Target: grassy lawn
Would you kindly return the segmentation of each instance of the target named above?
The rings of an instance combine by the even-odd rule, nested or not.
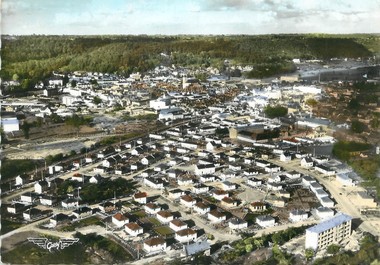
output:
[[[153,217],[149,218],[148,219],[151,224],[152,222],[152,224],[157,226],[161,224],[159,220],[157,218]]]
[[[174,232],[172,229],[167,226],[161,226],[159,227],[155,227],[153,230],[158,234],[162,236],[167,236],[175,233]]]
[[[60,228],[59,231],[75,231],[76,228],[79,228],[92,225],[98,225],[104,227],[106,226],[95,216],[93,216],[88,218],[87,218],[70,224],[66,226]]]
[[[141,211],[133,212],[131,214],[139,218],[143,218],[147,216],[146,212],[142,210]]]
[[[8,179],[35,169],[35,165],[38,165],[38,162],[34,160],[28,159],[3,159],[1,167],[1,174],[2,180]]]
[[[12,221],[4,219],[2,219],[1,222],[1,233],[2,235],[7,233],[20,227],[24,224],[21,223]]]

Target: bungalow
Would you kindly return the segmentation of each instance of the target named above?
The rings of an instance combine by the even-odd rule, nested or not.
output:
[[[138,192],[134,194],[133,197],[134,201],[135,201],[141,204],[146,204],[147,202],[147,196],[148,196],[146,192]]]
[[[156,204],[152,203],[147,203],[144,207],[145,212],[147,212],[149,214],[156,214],[160,211],[162,210],[160,206]]]
[[[184,148],[192,150],[196,150],[198,148],[198,144],[191,142],[180,142],[180,146]]]
[[[34,188],[36,193],[40,194],[48,190],[48,182],[44,180],[42,181],[37,181],[39,182],[35,183]]]
[[[154,169],[155,172],[166,172],[164,171],[170,168],[170,166],[166,164],[165,164],[160,164],[154,167]]]
[[[303,176],[302,179],[302,184],[306,186],[307,187],[311,187],[309,186],[313,183],[316,183],[317,182],[313,177],[306,175],[307,176]]]
[[[136,223],[132,222],[133,223],[127,223],[125,226],[125,232],[132,236],[138,236],[139,234],[143,234],[143,228]]]
[[[143,247],[144,251],[145,251],[149,254],[155,253],[162,252],[166,250],[166,241],[163,239],[159,237],[154,237],[144,241]]]
[[[33,203],[34,201],[34,200],[38,199],[39,196],[40,195],[34,192],[27,192],[22,194],[21,193],[20,200],[20,201],[24,202]]]
[[[156,216],[159,221],[164,224],[167,224],[174,219],[174,218],[173,214],[170,211],[162,210],[158,212],[157,212]]]
[[[287,152],[283,152],[280,156],[280,161],[284,162],[288,162],[292,160],[293,159],[293,155],[291,153]]]
[[[193,193],[198,194],[207,193],[209,190],[209,186],[207,186],[203,184],[196,184],[198,185],[194,185],[192,189],[193,189]]]
[[[14,203],[10,205],[7,208],[7,212],[9,213],[16,214],[20,213],[28,208],[29,207],[21,203]]]
[[[179,219],[175,219],[173,220],[169,223],[169,227],[175,231],[175,232],[188,228],[188,225],[186,223]]]
[[[90,179],[89,178],[89,177],[79,173],[75,173],[71,178],[71,180],[84,183],[85,182]]]
[[[47,206],[51,206],[57,202],[57,198],[53,196],[49,195],[42,195],[40,198],[40,203],[43,205]]]
[[[325,207],[331,208],[334,207],[335,204],[333,200],[332,200],[328,197],[321,197],[323,198],[319,198],[319,200],[322,206]]]
[[[116,165],[114,168],[114,172],[116,175],[120,175],[129,174],[131,171],[131,167],[126,165]]]
[[[232,156],[228,156],[228,162],[237,162],[240,158],[240,156],[238,155],[230,155]]]
[[[289,221],[294,223],[297,222],[303,221],[307,219],[308,217],[308,213],[302,210],[299,210],[298,209],[290,211],[289,216]]]
[[[132,171],[136,171],[144,169],[144,165],[139,162],[135,162],[137,163],[130,164],[130,170]]]
[[[115,214],[112,217],[112,222],[115,226],[119,228],[122,227],[129,222],[129,218],[123,214],[119,212]]]
[[[102,212],[107,213],[112,212],[116,210],[116,206],[113,202],[109,201],[105,202],[104,202],[100,204],[99,203],[99,208]]]
[[[65,214],[61,213],[59,213],[50,218],[50,224],[54,226],[61,225],[59,224],[69,223],[71,220],[69,216]]]
[[[231,218],[228,223],[229,228],[233,230],[236,230],[243,229],[248,227],[248,223],[245,221],[239,218]]]
[[[184,195],[180,197],[180,203],[186,207],[191,208],[196,204],[196,200],[191,196],[189,195]]]
[[[26,184],[29,183],[30,179],[30,176],[25,174],[21,174],[23,175],[18,175],[15,179],[15,185],[17,186],[21,186]]]
[[[61,202],[61,206],[66,209],[74,208],[79,206],[79,203],[77,199],[72,198],[68,198],[66,199]]]
[[[252,164],[256,161],[255,160],[253,157],[247,157],[245,158],[244,159],[244,163],[247,164],[251,165]]]
[[[310,157],[306,157],[302,158],[300,163],[301,167],[308,168],[309,168],[313,167],[314,163],[313,159]]]
[[[81,207],[73,211],[72,214],[77,218],[84,218],[89,216],[92,215],[92,209],[86,206],[82,206],[84,207]]]
[[[227,191],[215,189],[215,190],[212,191],[212,195],[215,199],[220,201],[221,200],[225,197],[229,197],[229,193]]]
[[[256,166],[263,168],[269,167],[271,164],[271,163],[264,160],[256,160]]]
[[[301,177],[301,173],[298,172],[293,170],[294,171],[287,172],[285,175],[290,179],[296,179]]]
[[[224,181],[223,183],[222,181],[222,189],[226,191],[233,190],[237,189],[236,188],[236,184],[232,183],[228,181]]]
[[[321,164],[317,164],[314,168],[315,168],[315,170],[325,175],[330,176],[334,175],[336,173],[335,170],[325,165]]]
[[[247,185],[254,187],[257,187],[262,185],[263,183],[263,181],[253,177],[248,179],[247,180]]]
[[[156,159],[155,156],[151,155],[147,156],[141,159],[141,163],[144,165],[150,165],[154,163],[155,161],[156,163]]]
[[[268,182],[267,184],[267,188],[270,190],[277,191],[282,190],[284,187],[284,185],[279,183],[272,183]]]
[[[322,189],[323,191],[323,186],[321,185],[317,182],[314,182],[310,184],[310,190],[314,193],[316,193],[316,191]]]
[[[249,207],[249,209],[253,212],[258,212],[265,211],[267,208],[266,204],[262,202],[256,201],[258,202],[252,202]]]
[[[311,158],[315,161],[313,162],[317,162],[315,163],[320,164],[327,163],[329,160],[329,158],[325,156],[318,156],[316,157]]]
[[[265,172],[272,173],[280,172],[282,168],[281,167],[277,165],[272,164],[264,168]]]
[[[214,210],[213,210],[207,213],[207,218],[212,222],[221,222],[226,220],[226,214],[216,209]]]
[[[177,169],[171,169],[166,172],[169,178],[176,178],[183,173],[185,173],[181,170]]]
[[[202,215],[207,213],[210,212],[210,207],[209,205],[202,202],[199,202],[195,204],[193,209],[194,209],[195,212]]]
[[[169,197],[173,199],[178,199],[182,196],[186,194],[185,193],[183,190],[179,189],[172,189],[174,190],[170,190],[169,193]]]
[[[190,228],[187,228],[176,232],[175,235],[175,239],[181,243],[184,243],[193,241],[197,239],[197,232]]]
[[[96,184],[100,183],[104,178],[99,174],[97,174],[93,176],[89,179],[89,183]]]
[[[202,165],[199,164],[195,165],[195,174],[198,175],[202,175],[211,174],[215,173],[216,169],[215,165],[213,164],[208,164]]]
[[[328,219],[334,216],[335,215],[334,210],[331,209],[327,207],[320,207],[315,210],[315,212],[316,216],[320,219],[323,220]]]
[[[113,166],[117,163],[116,159],[114,157],[110,157],[108,158],[104,160],[103,159],[102,166],[108,168],[109,168]]]
[[[229,169],[233,171],[238,171],[242,169],[242,166],[239,164],[230,164],[228,165],[228,169]]]
[[[264,215],[256,217],[256,223],[260,226],[264,228],[271,227],[275,225],[275,219],[272,217],[267,215]]]
[[[221,144],[216,143],[213,141],[211,141],[207,143],[206,146],[206,150],[212,152],[213,152],[217,149],[222,147]]]
[[[224,197],[221,201],[221,205],[225,207],[231,208],[232,207],[236,207],[238,204],[239,203],[235,200],[229,197]]]
[[[182,186],[184,185],[188,185],[193,183],[193,179],[191,178],[185,177],[185,176],[183,177],[179,177],[177,180],[178,185]]]
[[[147,150],[148,152],[148,147],[144,145],[141,145],[137,147],[131,151],[131,155],[134,156],[138,156],[145,153]]]
[[[215,176],[213,175],[208,174],[206,175],[202,175],[199,179],[201,183],[212,182],[216,181],[215,180]]]
[[[23,216],[24,220],[25,220],[29,221],[34,219],[40,216],[41,216],[42,212],[40,209],[35,208],[31,208],[23,212]]]
[[[149,178],[144,178],[143,182],[146,186],[156,189],[163,189],[164,187],[164,181],[162,179],[158,178],[147,177]]]
[[[255,168],[247,168],[243,170],[243,174],[246,176],[254,176],[259,174],[259,170],[258,170]]]

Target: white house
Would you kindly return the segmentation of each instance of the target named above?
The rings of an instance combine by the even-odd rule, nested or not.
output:
[[[243,229],[248,227],[248,223],[245,221],[239,218],[231,218],[228,223],[229,228],[234,230]]]
[[[192,241],[196,240],[197,236],[197,232],[190,228],[187,228],[176,232],[175,235],[175,239],[181,243],[191,242]]]
[[[15,179],[15,185],[17,186],[21,186],[27,184],[30,180],[30,176],[25,174],[21,174],[23,175],[18,175]]]
[[[40,202],[42,205],[51,206],[57,202],[57,201],[56,197],[50,196],[52,195],[44,195],[40,197]]]
[[[225,197],[229,197],[229,193],[227,191],[221,190],[213,190],[212,193],[212,195],[215,199],[220,201],[221,200]]]
[[[178,185],[182,186],[191,184],[193,183],[193,179],[186,177],[179,177],[177,180]]]
[[[161,212],[161,207],[159,205],[152,203],[147,203],[144,207],[145,212],[147,212],[149,214],[157,214],[160,210]]]
[[[174,218],[173,214],[170,211],[162,210],[158,212],[157,212],[156,216],[159,221],[164,224],[167,224],[174,219]]]
[[[147,202],[147,198],[148,196],[146,192],[138,192],[134,194],[133,197],[134,201],[135,201],[142,204],[146,204]]]
[[[226,220],[226,214],[223,213],[216,209],[214,210],[213,210],[207,213],[207,218],[212,222],[221,222]]]
[[[273,217],[266,215],[261,215],[263,216],[258,216],[256,219],[256,223],[260,226],[265,228],[274,226],[275,224],[275,219]]]
[[[211,174],[215,173],[216,169],[215,165],[213,164],[199,164],[195,165],[195,174],[198,175],[202,175]]]
[[[226,191],[233,190],[237,189],[236,188],[236,184],[232,183],[228,181],[224,181],[223,183],[222,181],[222,189]]]
[[[202,215],[207,213],[210,212],[210,206],[202,202],[199,202],[195,204],[193,208],[195,212]]]
[[[112,217],[112,222],[115,226],[119,228],[122,227],[129,222],[129,218],[124,215],[123,214],[119,212],[119,213],[114,214]]]
[[[71,198],[67,198],[69,199],[66,199],[61,202],[61,206],[64,208],[68,209],[78,207],[79,203],[77,199]]]
[[[247,180],[247,185],[254,187],[257,187],[262,185],[263,183],[263,181],[253,177],[248,179]]]
[[[183,190],[179,189],[172,189],[174,190],[170,190],[169,193],[169,197],[173,199],[178,199],[182,196],[186,194],[185,193]]]
[[[143,248],[148,254],[156,253],[158,252],[162,252],[166,250],[166,241],[163,239],[159,237],[154,237],[144,241]]]
[[[193,188],[193,193],[197,194],[206,193],[209,191],[209,186],[207,186],[203,184],[197,184],[199,185],[194,185]]]
[[[35,183],[34,188],[36,193],[40,194],[44,192],[48,189],[48,182],[43,180],[44,181],[37,181],[39,182]]]
[[[132,222],[133,223],[127,223],[125,226],[125,232],[132,236],[138,236],[139,234],[143,234],[143,228],[136,223]]]
[[[196,203],[196,201],[192,196],[188,195],[184,195],[180,197],[180,203],[186,207],[188,208],[192,208]]]
[[[156,189],[163,189],[164,187],[164,183],[162,179],[158,178],[157,178],[147,177],[149,178],[144,178],[144,180],[143,181],[146,186]]]
[[[318,218],[323,220],[328,219],[334,216],[335,215],[334,210],[331,209],[326,207],[320,207],[315,210],[315,213]]]
[[[169,227],[176,232],[184,229],[188,228],[188,225],[186,223],[179,219],[175,219],[171,221],[170,220]]]
[[[302,210],[291,210],[289,214],[289,221],[294,222],[298,222],[306,220],[308,217],[308,213]]]
[[[334,175],[336,173],[335,170],[327,166],[322,164],[319,164],[314,167],[316,171],[317,171],[325,175],[330,176]]]
[[[313,159],[310,157],[306,157],[302,158],[300,163],[301,167],[308,168],[309,168],[313,167],[314,163]]]

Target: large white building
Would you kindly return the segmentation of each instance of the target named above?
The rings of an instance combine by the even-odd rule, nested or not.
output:
[[[19,129],[19,120],[15,117],[11,117],[9,118],[2,118],[1,121],[1,125],[3,129],[4,132],[9,132],[18,131]]]
[[[322,222],[306,230],[306,234],[305,247],[306,249],[310,248],[314,250],[322,249],[332,244],[338,244],[349,237],[351,234],[351,229],[352,217],[345,214],[339,214],[330,219]]]

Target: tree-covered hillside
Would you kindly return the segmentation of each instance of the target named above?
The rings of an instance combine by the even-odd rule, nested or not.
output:
[[[325,59],[335,57],[341,58],[346,57],[353,58],[370,56],[377,51],[375,42],[379,40],[377,36],[367,35],[352,36],[306,35],[272,35],[250,36],[36,36],[2,36],[2,47],[1,51],[2,65],[1,76],[5,79],[11,79],[17,74],[18,78],[36,80],[49,76],[53,70],[69,71],[82,70],[105,72],[118,72],[122,74],[128,74],[134,71],[146,71],[161,63],[188,66],[220,66],[226,58],[234,63],[247,64],[259,67],[275,65],[274,72],[281,72],[292,70],[288,61],[294,58],[313,59]]]

